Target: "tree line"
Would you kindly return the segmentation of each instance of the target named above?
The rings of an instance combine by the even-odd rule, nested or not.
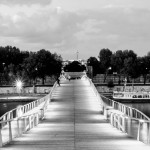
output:
[[[60,74],[62,66],[62,57],[56,53],[51,53],[50,51],[43,49],[40,50],[36,52],[22,51],[18,48],[10,46],[5,46],[7,47],[0,47],[0,78],[1,84],[11,84],[16,78],[20,78],[24,80],[27,83],[34,84],[37,78],[38,78],[42,80],[42,84],[44,84],[45,79],[48,75],[49,77],[53,76],[57,76]],[[1,83],[4,81],[5,81],[5,83]]]
[[[69,65],[64,66],[64,71],[67,72],[82,72],[86,70],[86,66],[81,64],[81,63],[77,61],[74,61],[68,64]]]
[[[104,74],[106,79],[107,74],[112,74],[114,73],[118,75],[120,82],[120,78],[122,74],[123,75],[128,79],[129,77],[133,79],[133,80],[141,76],[143,76],[144,80],[144,84],[145,84],[148,73],[149,75],[150,69],[150,56],[149,52],[146,56],[141,57],[137,56],[137,54],[132,50],[117,50],[117,51],[113,53],[110,49],[104,49],[101,49],[98,56],[98,60],[96,57],[90,57],[87,61],[87,65],[93,67],[93,76],[95,76],[97,74]]]

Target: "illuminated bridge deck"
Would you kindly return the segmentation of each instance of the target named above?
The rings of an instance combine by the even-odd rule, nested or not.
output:
[[[81,80],[71,80],[70,82],[66,80],[62,82],[61,86],[56,88],[55,93],[54,91],[52,102],[50,103],[44,119],[39,125],[20,137],[15,139],[9,144],[5,145],[1,150],[25,150],[23,149],[32,150],[134,150],[132,149],[139,150],[150,150],[150,146],[144,144],[135,140],[127,135],[128,134],[123,133],[112,126],[105,120],[104,116],[100,114],[100,105],[87,81]]]

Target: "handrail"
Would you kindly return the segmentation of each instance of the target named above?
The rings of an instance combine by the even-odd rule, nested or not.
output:
[[[35,112],[37,113],[34,113],[27,115],[19,117],[14,119],[10,119],[6,121],[1,121],[0,124],[7,123],[7,125],[3,128],[5,129],[1,128],[0,129],[0,147],[3,147],[3,145],[12,141],[13,139],[13,138],[21,136],[21,135],[35,126],[37,126],[39,122],[40,116],[39,112]],[[8,132],[5,131],[7,130]]]
[[[148,120],[150,121],[150,118],[142,112],[135,108],[133,108],[129,106],[127,106],[123,104],[113,100],[105,97],[106,96],[100,95],[102,98],[106,103],[106,105],[112,106],[113,108],[120,111],[126,115],[127,116],[139,119],[143,119]]]
[[[88,82],[89,80],[91,87],[92,85],[93,90],[98,97],[101,101],[101,106],[102,104],[105,109],[106,109],[107,106],[110,106],[117,110],[118,110],[126,115],[130,117],[135,117],[133,118],[141,119],[150,120],[150,118],[146,115],[140,111],[136,109],[125,105],[121,103],[115,101],[111,99],[105,97],[99,94],[95,86],[91,80],[91,78],[90,80],[87,76]]]
[[[118,129],[119,130],[123,132],[128,134],[130,136],[146,144],[150,144],[150,120],[145,120],[132,117],[126,116],[127,115],[118,114],[116,111],[116,113],[110,110],[110,115],[109,119],[111,124],[112,125]]]
[[[42,98],[34,101],[30,103],[20,107],[12,110],[4,114],[0,119],[0,146],[1,148],[4,144],[4,143],[12,141],[13,138],[20,135],[28,130],[29,130],[35,126],[39,123],[39,120],[44,118],[45,110],[46,110],[49,103],[52,97],[52,94],[55,89],[57,85],[57,82],[55,82],[49,94]],[[2,133],[4,128],[5,131],[5,129],[8,130],[8,134],[7,137],[5,133],[4,136]],[[37,110],[30,113],[31,114],[26,113],[36,108],[36,107],[38,108]],[[22,121],[25,123],[21,124],[18,122]],[[18,127],[14,128],[16,126]],[[12,130],[12,128],[13,129],[13,133]],[[13,128],[11,127],[13,126]]]
[[[99,93],[96,88],[91,79],[86,76],[86,77],[89,82],[91,87],[92,87],[93,91],[97,97],[100,102],[101,107],[105,107],[103,106],[105,105],[100,96]]]
[[[87,78],[95,94],[98,98],[100,101],[103,108],[103,112],[107,119],[109,120],[111,124],[119,130],[126,133],[130,136],[146,144],[150,144],[150,118],[140,111],[136,109],[125,105],[110,99],[103,96],[99,94],[95,86],[89,78]]]
[[[42,104],[42,103],[48,99],[48,97],[50,97],[52,93],[55,86],[56,86],[56,82],[55,81],[54,85],[51,90],[49,94],[42,98],[41,98],[29,103],[22,106],[20,106],[7,112],[3,115],[0,117],[0,121],[3,121],[16,118],[16,117],[20,117],[22,115],[35,108],[36,107],[37,107]]]

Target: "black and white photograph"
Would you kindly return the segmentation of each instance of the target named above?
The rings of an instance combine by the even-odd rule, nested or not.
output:
[[[0,150],[100,150],[150,150],[150,0],[0,0]]]

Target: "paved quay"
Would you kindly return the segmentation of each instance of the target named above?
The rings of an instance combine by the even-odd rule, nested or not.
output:
[[[36,127],[32,129],[25,134],[18,138],[15,138],[11,143],[4,146],[1,150],[26,150],[24,149],[31,150],[134,150],[132,149],[141,150],[150,150],[150,146],[146,145],[143,143],[135,140],[127,135],[128,134],[123,133],[112,126],[107,122],[102,114],[101,115],[100,102],[96,98],[89,84],[86,80],[71,80],[70,83],[67,79],[61,82],[61,86],[58,86],[53,94],[53,98],[51,103],[49,105],[47,111],[45,115],[45,119]]]

